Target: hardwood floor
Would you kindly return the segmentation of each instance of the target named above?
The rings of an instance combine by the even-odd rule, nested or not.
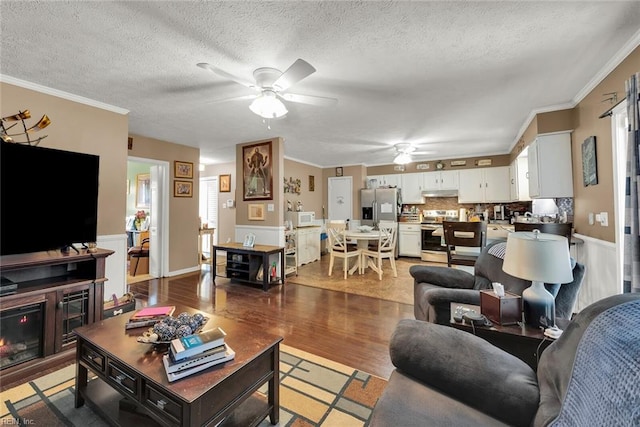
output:
[[[389,339],[398,321],[404,318],[413,318],[413,306],[374,298],[327,290],[289,283],[273,287],[266,293],[261,288],[235,283],[230,283],[228,279],[216,277],[216,286],[212,286],[212,277],[205,265],[201,272],[172,278],[155,279],[130,285],[130,290],[140,299],[152,304],[175,302],[251,324],[266,331],[283,336],[285,344],[365,371],[387,379],[393,369],[388,352]]]
[[[151,279],[129,285],[130,291],[136,294],[137,306],[168,303],[178,303],[250,324],[265,331],[283,336],[285,344],[387,379],[393,370],[388,351],[389,339],[398,321],[404,318],[413,318],[413,306],[371,297],[289,283],[273,287],[266,293],[261,288],[234,283],[218,276],[214,287],[208,265],[203,265],[201,272],[169,278]],[[3,383],[0,377],[0,392],[73,363],[73,359],[67,359],[64,363],[13,384]],[[371,286],[379,285],[377,277],[372,275]]]

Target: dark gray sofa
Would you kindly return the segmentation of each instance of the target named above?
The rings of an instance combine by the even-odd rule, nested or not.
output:
[[[391,339],[390,350],[391,360],[396,367],[383,394],[375,406],[369,426],[527,426],[640,425],[640,384],[637,380],[640,368],[640,294],[622,294],[601,300],[584,309],[569,324],[562,336],[548,347],[542,354],[537,374],[525,363],[470,333],[428,322],[406,319],[399,323]]]
[[[531,282],[511,276],[502,270],[503,259],[492,254],[492,248],[505,242],[495,242],[485,247],[476,261],[473,274],[460,269],[438,266],[415,265],[410,268],[410,273],[414,279],[414,314],[416,319],[445,325],[449,324],[451,315],[450,306],[451,302],[480,305],[480,295],[479,290],[492,288],[492,282],[498,282],[504,285],[506,291],[516,294],[522,295],[523,290],[530,286]],[[558,285],[546,285],[552,294],[556,295],[556,317],[567,319],[571,318],[572,312],[585,272],[585,266],[576,262],[573,271],[574,280],[568,284]]]

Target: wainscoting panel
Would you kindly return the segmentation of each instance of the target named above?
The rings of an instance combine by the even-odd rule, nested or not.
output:
[[[621,284],[616,283],[616,248],[615,244],[586,236],[576,234],[576,236],[583,240],[584,244],[577,246],[577,260],[586,266],[586,274],[573,312],[578,312],[594,302],[609,296],[622,293]]]
[[[120,298],[127,290],[127,276],[126,272],[127,262],[127,234],[117,235],[113,235],[97,236],[97,244],[99,248],[116,251],[112,255],[106,258],[105,269],[105,277],[109,280],[105,283],[104,292],[104,297],[107,301],[114,294]]]
[[[284,238],[284,226],[279,226],[273,227],[242,225],[236,225],[235,232],[235,236],[236,242],[243,242],[246,235],[250,233],[255,234],[256,238],[255,242],[258,244],[278,246],[284,246],[285,243]]]

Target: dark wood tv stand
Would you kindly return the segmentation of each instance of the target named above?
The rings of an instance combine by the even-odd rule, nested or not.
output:
[[[59,251],[52,251],[2,256],[0,258],[0,275],[18,284],[16,293],[0,296],[0,314],[23,306],[40,305],[43,311],[42,322],[41,356],[0,370],[2,378],[2,388],[10,384],[47,369],[57,364],[74,359],[76,337],[72,329],[102,320],[103,313],[105,271],[105,259],[114,251],[101,249],[94,253],[89,253],[85,248],[77,252],[73,251],[64,254]]]

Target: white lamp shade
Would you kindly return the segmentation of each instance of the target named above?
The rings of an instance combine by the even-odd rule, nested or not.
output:
[[[515,232],[508,235],[503,265],[503,271],[513,276],[527,280],[553,284],[560,283],[568,283],[573,280],[573,276],[568,245],[566,237],[534,231],[535,232]]]
[[[288,111],[284,104],[278,99],[274,92],[266,90],[252,102],[249,107],[252,112],[266,119],[280,118],[288,113]]]

